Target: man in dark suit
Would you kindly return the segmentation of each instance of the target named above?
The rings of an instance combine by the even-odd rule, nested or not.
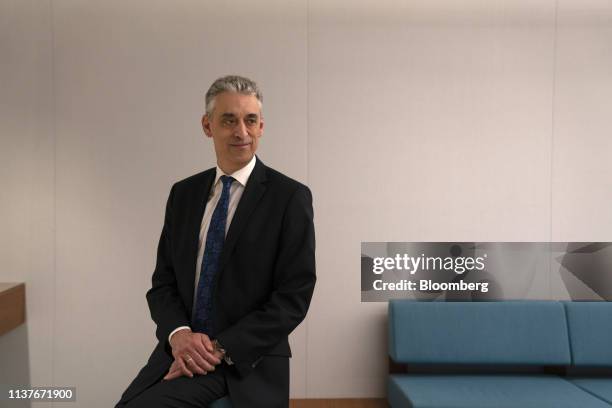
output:
[[[261,113],[261,94],[254,81],[238,76],[226,76],[215,81],[206,94],[206,112],[202,119],[205,135],[213,139],[218,166],[175,183],[169,194],[151,287],[146,296],[152,317],[157,326],[156,335],[159,341],[147,363],[123,394],[116,408],[203,407],[227,394],[235,408],[287,407],[289,394],[289,334],[305,317],[315,285],[315,244],[311,193],[307,187],[264,165],[255,155],[264,125]]]

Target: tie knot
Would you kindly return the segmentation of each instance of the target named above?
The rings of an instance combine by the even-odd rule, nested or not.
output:
[[[230,176],[222,175],[220,178],[223,184],[224,188],[229,188],[234,180],[234,178]]]

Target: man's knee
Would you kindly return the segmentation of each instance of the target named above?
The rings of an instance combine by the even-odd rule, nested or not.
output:
[[[147,389],[123,406],[118,408],[174,408],[205,407],[209,404],[227,394],[227,387],[223,373],[212,373],[204,376],[196,375],[194,378],[182,377],[172,380],[160,382]]]

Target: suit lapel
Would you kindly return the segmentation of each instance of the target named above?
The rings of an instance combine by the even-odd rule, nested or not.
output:
[[[188,285],[187,295],[188,305],[192,305],[195,288],[195,273],[197,258],[200,228],[209,193],[216,174],[215,167],[202,174],[202,178],[198,181],[196,190],[194,192],[194,197],[190,200],[193,204],[189,209],[187,227],[188,225],[188,234],[191,245],[185,259],[185,266],[188,273],[188,277],[187,281]],[[191,310],[189,310],[189,315],[191,315]]]
[[[257,157],[255,166],[250,176],[231,223],[225,241],[222,252],[218,272],[222,271],[227,262],[242,231],[246,225],[251,214],[264,193],[266,189],[265,183],[266,179],[266,168]]]

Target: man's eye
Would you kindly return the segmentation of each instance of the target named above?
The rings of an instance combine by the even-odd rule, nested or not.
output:
[[[233,125],[235,124],[235,120],[231,118],[226,118],[223,120],[223,124],[226,125]]]
[[[247,124],[250,125],[256,125],[257,123],[257,119],[253,118],[249,118],[248,120],[247,118]]]

